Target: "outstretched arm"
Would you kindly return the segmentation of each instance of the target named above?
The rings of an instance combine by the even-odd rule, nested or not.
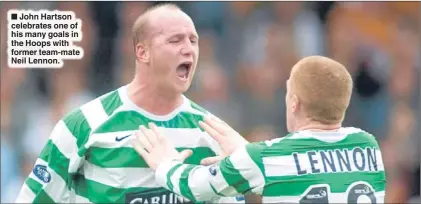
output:
[[[261,145],[257,144],[253,144],[243,145],[236,149],[234,153],[215,164],[210,166],[183,164],[184,159],[189,156],[188,152],[178,153],[169,143],[165,137],[161,135],[158,129],[154,124],[150,124],[150,129],[141,126],[141,130],[137,135],[138,140],[134,141],[133,145],[137,152],[142,156],[152,169],[156,170],[156,179],[158,183],[169,190],[174,192],[196,202],[201,201],[209,201],[221,197],[241,195],[249,192],[260,193],[264,184],[264,176],[256,161],[258,161],[260,156]]]
[[[184,164],[179,161],[175,160],[163,162],[158,165],[155,176],[157,183],[169,190],[195,201],[209,201],[221,197],[227,197],[241,195],[251,192],[260,194],[264,185],[264,177],[261,171],[253,159],[250,155],[254,150],[258,154],[253,143],[238,149],[234,153],[215,164],[210,166]]]

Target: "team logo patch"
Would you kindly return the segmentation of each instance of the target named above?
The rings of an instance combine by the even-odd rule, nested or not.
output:
[[[236,199],[236,201],[244,201],[245,199],[246,198],[242,195],[237,196],[235,197]]]
[[[209,171],[212,176],[216,176],[217,174],[217,169],[216,165],[213,165],[209,167]]]
[[[51,175],[48,171],[46,166],[38,164],[39,165],[35,165],[34,169],[33,167],[33,172],[35,176],[45,183],[49,183],[51,180]]]

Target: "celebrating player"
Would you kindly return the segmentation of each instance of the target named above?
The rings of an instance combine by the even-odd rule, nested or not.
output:
[[[129,84],[87,103],[60,120],[53,130],[49,140],[36,162],[32,172],[26,180],[17,199],[16,203],[73,203],[77,202],[110,203],[190,203],[191,201],[167,190],[156,183],[153,170],[149,168],[147,164],[136,152],[131,145],[132,133],[138,130],[139,126],[153,122],[163,128],[169,136],[168,140],[185,155],[192,155],[186,162],[199,165],[201,159],[219,154],[220,148],[214,139],[199,128],[198,122],[209,113],[182,95],[190,86],[196,67],[199,53],[197,32],[190,17],[173,4],[164,4],[152,8],[138,18],[133,27],[133,33],[136,61],[136,71],[133,81]],[[238,201],[234,197],[219,201],[232,203]]]
[[[242,137],[225,123],[212,119],[206,119],[201,125],[206,131],[216,139],[225,153],[229,155],[219,162],[210,166],[189,165],[181,162],[187,157],[176,152],[166,140],[159,128],[151,124],[149,129],[142,127],[137,135],[138,139],[133,141],[136,150],[156,172],[155,178],[159,184],[176,193],[184,196],[194,201],[202,201],[221,196],[231,196],[249,193],[261,194],[264,203],[384,203],[386,181],[383,164],[379,146],[374,136],[360,129],[351,127],[342,127],[342,122],[351,97],[352,89],[352,79],[346,68],[336,61],[320,56],[312,56],[300,60],[292,69],[287,85],[286,103],[287,115],[287,126],[290,133],[285,137],[257,143],[252,143],[244,145]]]

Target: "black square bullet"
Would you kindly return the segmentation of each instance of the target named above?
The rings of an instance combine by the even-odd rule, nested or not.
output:
[[[17,20],[17,14],[11,14],[11,19],[13,20]]]

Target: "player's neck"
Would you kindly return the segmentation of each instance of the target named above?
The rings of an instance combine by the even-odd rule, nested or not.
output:
[[[298,131],[308,130],[318,132],[332,131],[336,131],[342,127],[342,125],[341,123],[331,124],[324,124],[316,121],[310,120],[307,121],[302,123],[298,125],[297,130]]]
[[[128,96],[131,101],[136,105],[142,109],[152,114],[157,115],[165,115],[169,114],[180,106],[181,106],[183,102],[183,98],[181,94],[171,96],[162,94],[161,95],[159,91],[147,86],[140,86],[135,80],[129,84],[127,90]]]

